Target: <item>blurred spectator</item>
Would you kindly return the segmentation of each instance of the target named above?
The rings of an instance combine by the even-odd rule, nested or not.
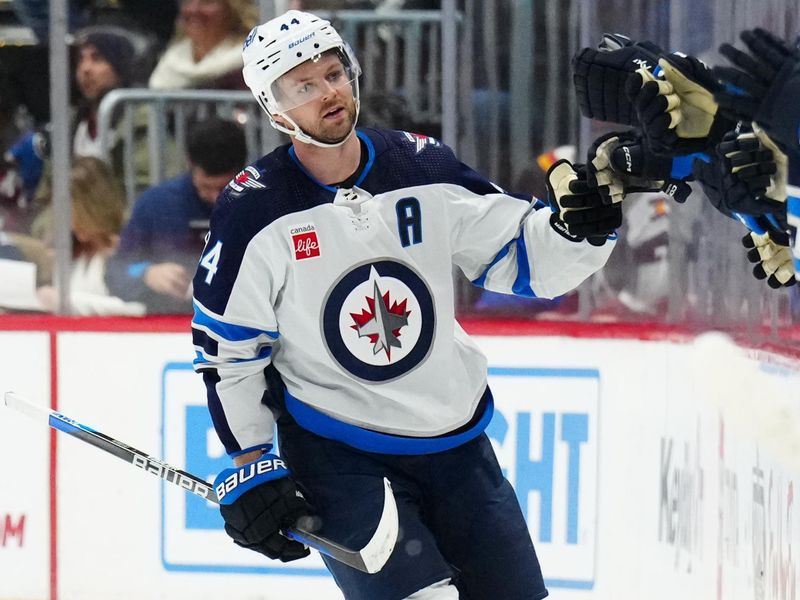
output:
[[[150,77],[149,87],[156,89],[211,88],[218,89],[246,89],[241,72],[242,68],[241,49],[242,43],[249,32],[257,23],[256,4],[251,0],[181,0],[175,36]]]
[[[245,164],[247,151],[244,133],[236,123],[212,117],[191,127],[187,143],[187,156],[190,166],[189,172],[145,191],[136,201],[131,218],[122,234],[118,253],[112,258],[107,275],[108,284],[113,293],[127,300],[144,302],[149,313],[187,313],[191,311],[190,281],[203,246],[213,205],[223,188]]]
[[[25,233],[29,231],[33,215],[31,204],[37,186],[41,177],[43,161],[47,152],[46,136],[41,132],[29,132],[17,141],[0,159],[0,220],[5,231]]]
[[[79,94],[73,120],[73,153],[77,156],[90,156],[102,158],[101,143],[98,133],[97,112],[101,100],[110,90],[128,85],[134,53],[133,45],[122,30],[92,30],[78,35],[76,39],[77,63],[75,67],[75,78]],[[23,134],[4,156],[5,172],[16,169],[23,184],[25,200],[30,200],[47,169],[47,136],[45,131],[32,130]],[[116,173],[122,173],[122,155],[120,147],[116,157]],[[35,195],[47,198],[50,194],[48,184]],[[110,146],[115,146],[112,139]]]
[[[129,86],[138,54],[136,47],[141,45],[141,40],[134,38],[118,26],[89,27],[76,35],[74,46],[76,53],[74,76],[78,94],[72,120],[72,148],[74,156],[88,156],[105,159],[98,118],[100,103],[109,92]],[[118,180],[122,182],[126,166],[133,169],[136,191],[141,193],[150,183],[149,171],[150,165],[147,140],[147,113],[143,109],[134,111],[132,118],[132,163],[126,164],[124,138],[120,131],[123,113],[120,109],[112,113],[106,148],[107,157]],[[25,151],[26,160],[23,164],[15,154],[29,199],[31,187],[35,189],[34,199],[36,203],[48,202],[51,195],[49,161],[41,152]],[[172,139],[168,135],[164,150],[163,172],[168,177],[178,174],[177,153]],[[30,131],[15,145],[23,148],[47,146],[39,143],[38,137],[48,137],[44,131]]]
[[[91,157],[77,157],[73,164],[70,183],[70,192],[72,207],[73,260],[70,278],[70,299],[74,313],[82,315],[142,315],[145,307],[139,303],[127,302],[109,295],[105,282],[106,259],[117,247],[125,216],[125,205],[124,198],[108,165],[101,160]],[[57,306],[57,289],[48,282],[36,291],[44,310],[54,311]],[[51,247],[53,239],[53,208],[48,207],[37,224],[44,242]],[[40,268],[52,268],[52,253]]]
[[[92,30],[80,35],[76,40],[77,62],[75,69],[75,77],[80,96],[76,109],[74,124],[73,152],[77,156],[91,156],[102,158],[101,143],[98,134],[97,111],[102,98],[113,89],[129,87],[134,56],[134,48],[131,42],[121,31],[105,30]]]

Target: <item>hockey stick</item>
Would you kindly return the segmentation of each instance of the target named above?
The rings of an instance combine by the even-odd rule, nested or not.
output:
[[[168,464],[107,435],[79,423],[64,415],[34,403],[9,390],[4,397],[6,405],[30,417],[113,455],[162,479],[219,505],[219,500],[213,487],[204,480]],[[280,532],[287,537],[303,543],[336,560],[366,573],[375,573],[381,570],[394,549],[398,533],[398,515],[396,503],[388,479],[384,478],[384,503],[381,518],[371,539],[360,551],[352,550],[297,526]]]

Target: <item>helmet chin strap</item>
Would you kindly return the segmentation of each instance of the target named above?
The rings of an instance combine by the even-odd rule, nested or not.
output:
[[[320,140],[307,133],[292,119],[285,113],[276,113],[293,126],[293,130],[276,121],[270,113],[269,117],[273,126],[278,130],[291,136],[301,142],[325,148],[334,148],[343,145],[351,136],[355,130],[360,110],[360,101],[356,99],[356,112],[352,127],[346,136],[338,142],[331,143]]]

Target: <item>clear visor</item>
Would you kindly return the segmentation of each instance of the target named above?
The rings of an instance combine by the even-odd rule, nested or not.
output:
[[[361,71],[357,61],[348,51],[341,48],[334,48],[312,57],[278,78],[271,86],[270,90],[278,112],[285,112],[333,94],[345,92],[355,94],[357,79]]]

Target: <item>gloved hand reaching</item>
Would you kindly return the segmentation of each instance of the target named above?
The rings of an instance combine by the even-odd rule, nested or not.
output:
[[[570,241],[580,242],[585,239],[592,245],[601,247],[622,223],[622,213],[621,202],[606,203],[600,191],[590,185],[587,179],[587,171],[585,165],[573,165],[562,159],[553,164],[547,172],[548,201],[554,213],[549,220],[554,230]]]
[[[786,157],[776,148],[770,149],[756,133],[748,131],[743,133],[729,132],[710,156],[710,162],[695,159],[693,172],[713,206],[728,217],[735,218],[737,213],[751,216],[774,215],[778,228],[785,229],[786,167]]]
[[[639,118],[640,124],[650,147],[656,154],[674,155],[705,151],[720,141],[724,133],[734,128],[735,122],[719,112],[713,93],[720,87],[709,69],[701,60],[677,52],[659,59],[659,68],[654,74],[646,69],[639,69],[628,78],[626,90]]]
[[[748,233],[742,240],[743,245],[748,249],[747,257],[750,262],[755,264],[753,271],[754,276],[760,280],[766,279],[769,286],[774,289],[793,286],[796,282],[788,236],[783,236],[773,231],[761,234],[754,232]]]
[[[572,60],[573,82],[581,113],[588,118],[627,125],[638,125],[638,117],[625,91],[626,83],[630,74],[641,68],[653,71],[657,66],[659,57],[663,54],[662,50],[650,42],[635,42],[622,34],[605,34],[597,48],[585,48],[576,53]]]
[[[715,91],[715,98],[720,106],[720,110],[731,118],[757,122],[771,138],[786,150],[796,151],[800,146],[800,102],[800,50],[792,47],[769,32],[761,29],[743,31],[740,36],[750,53],[739,50],[729,44],[723,44],[719,50],[734,66],[715,66],[713,72],[723,85]]]
[[[625,193],[649,191],[661,191],[671,196],[678,202],[684,202],[692,190],[686,182],[672,178],[673,164],[673,157],[657,155],[650,151],[641,135],[634,131],[609,132],[596,139],[589,150],[587,163],[589,183],[600,191],[606,203],[619,202]]]

